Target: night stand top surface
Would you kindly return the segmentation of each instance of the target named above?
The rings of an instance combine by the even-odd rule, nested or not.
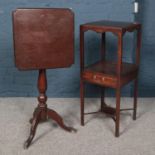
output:
[[[100,20],[102,21],[98,21],[86,23],[81,25],[83,28],[88,29],[99,29],[111,31],[117,30],[115,31],[120,30],[124,30],[126,31],[135,29],[139,28],[141,24],[132,22],[128,22],[116,21],[104,20]]]

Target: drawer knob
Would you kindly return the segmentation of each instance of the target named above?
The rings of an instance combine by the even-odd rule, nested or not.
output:
[[[95,75],[92,77],[95,79],[98,77]]]
[[[103,81],[106,79],[103,77],[102,80]]]

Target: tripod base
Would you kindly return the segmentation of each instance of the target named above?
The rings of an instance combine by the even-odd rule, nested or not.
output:
[[[28,148],[30,145],[35,135],[38,124],[41,122],[47,121],[48,117],[49,118],[55,121],[60,127],[69,132],[76,132],[76,130],[74,128],[66,126],[63,121],[63,120],[59,114],[53,110],[52,109],[48,109],[47,106],[46,102],[47,100],[46,92],[47,86],[46,74],[46,70],[45,69],[41,69],[39,70],[38,83],[39,96],[38,99],[39,103],[37,108],[35,109],[33,113],[33,117],[30,121],[31,125],[31,128],[29,137],[24,144],[24,148]]]
[[[55,121],[60,127],[69,132],[76,132],[76,129],[75,129],[71,127],[66,126],[63,121],[63,120],[59,114],[53,110],[51,109],[46,108],[46,109],[38,107],[37,107],[34,112],[33,114],[33,118],[30,120],[31,126],[30,134],[28,138],[24,144],[24,147],[25,149],[29,147],[35,135],[37,127],[39,123],[45,121],[50,118],[51,119]],[[44,115],[44,119],[43,117]]]

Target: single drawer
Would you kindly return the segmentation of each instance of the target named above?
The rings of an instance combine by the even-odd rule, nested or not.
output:
[[[106,75],[98,74],[90,72],[84,72],[83,74],[83,78],[86,82],[87,81],[101,85],[110,86],[111,87],[115,87],[116,85],[116,78],[114,77],[110,77]]]

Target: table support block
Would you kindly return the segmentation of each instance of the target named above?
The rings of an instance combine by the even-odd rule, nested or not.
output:
[[[105,104],[104,105],[104,106],[101,110],[101,112],[111,115],[115,115],[116,111],[116,109],[112,107],[108,106]]]

